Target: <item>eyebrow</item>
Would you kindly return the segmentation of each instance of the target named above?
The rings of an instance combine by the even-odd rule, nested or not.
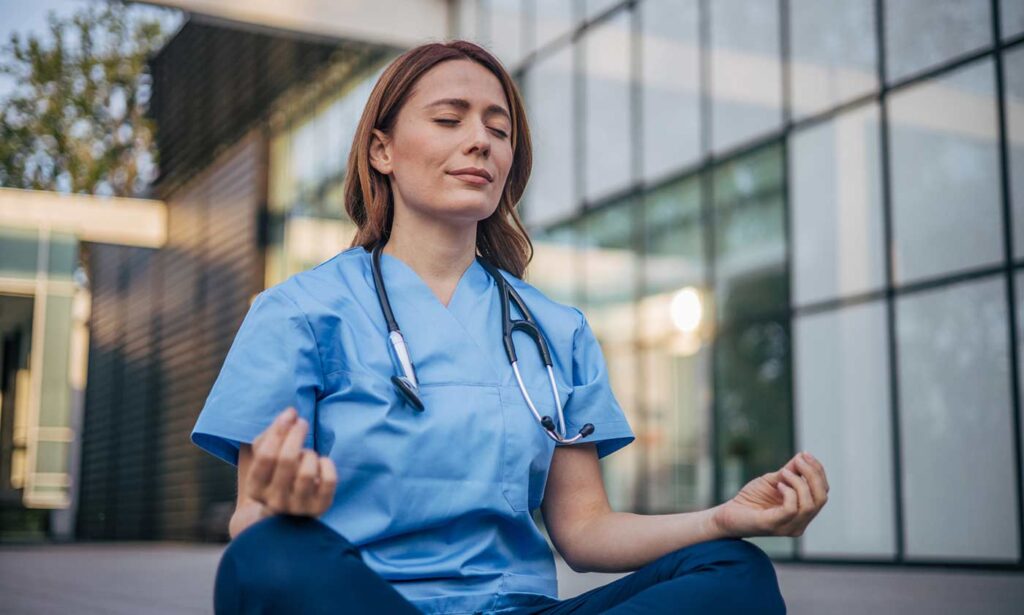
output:
[[[458,98],[445,98],[436,100],[424,106],[423,109],[439,106],[447,105],[455,107],[461,110],[467,110],[471,105],[466,99]],[[496,104],[491,104],[484,111],[484,116],[495,115],[503,115],[510,123],[512,120],[507,110],[501,106]]]

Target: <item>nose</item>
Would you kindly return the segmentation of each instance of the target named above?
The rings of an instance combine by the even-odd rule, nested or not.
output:
[[[487,127],[482,124],[477,124],[470,137],[467,153],[471,153],[478,150],[486,156],[490,153],[490,138],[487,131]]]

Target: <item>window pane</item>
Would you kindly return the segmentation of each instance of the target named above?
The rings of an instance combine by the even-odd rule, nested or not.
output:
[[[585,7],[585,14],[587,19],[591,19],[602,13],[617,4],[621,3],[622,0],[583,0]],[[549,0],[539,0],[542,1],[551,1]]]
[[[788,280],[785,269],[784,212],[782,194],[782,163],[780,146],[772,145],[725,164],[714,170],[713,181],[715,256],[715,296],[721,321],[730,323],[741,318],[775,312],[785,308],[788,300]]]
[[[885,285],[884,245],[882,219],[879,142],[879,113],[877,105],[872,104],[795,134],[790,148],[792,249],[793,256],[792,276],[794,303],[801,305],[879,289]]]
[[[645,263],[645,286],[647,294],[676,290],[688,285],[702,285],[705,277],[704,236],[701,211],[701,184],[699,176],[692,176],[670,183],[645,195],[644,214],[646,256]]]
[[[578,236],[575,224],[564,224],[550,229],[531,232],[531,238],[534,248],[534,255],[526,271],[525,279],[554,301],[571,305],[579,304],[582,298],[581,267],[579,263]]]
[[[993,62],[989,59],[984,59],[940,78],[898,92],[890,98],[890,125],[895,279],[901,283],[999,262],[1003,255],[1001,199]]]
[[[797,450],[807,450],[817,457],[827,469],[830,491],[828,504],[808,527],[801,541],[801,555],[816,557],[870,556],[890,559],[896,552],[891,428],[890,377],[885,302],[874,302],[797,318],[795,325],[795,342]]]
[[[535,28],[535,39],[537,47],[541,48],[571,31],[574,27],[573,16],[574,0],[534,0]]]
[[[700,64],[698,22],[698,2],[694,0],[649,0],[640,5],[642,25],[642,66],[643,178],[649,181],[681,168],[697,159],[700,153]]]
[[[781,124],[782,101],[778,3],[764,0],[717,0],[707,4],[710,11],[712,124],[711,129],[713,150],[721,150],[775,129]]]
[[[574,160],[573,133],[574,120],[572,86],[572,59],[571,48],[567,47],[541,59],[525,75],[525,95],[534,153],[534,162],[525,195],[524,220],[531,225],[539,225],[568,216],[574,210],[573,167]]]
[[[585,66],[584,106],[585,110],[585,197],[590,202],[596,201],[610,192],[625,187],[631,179],[632,144],[630,136],[631,118],[630,91],[630,27],[631,11],[621,11],[612,19],[589,31],[582,40]]]
[[[897,300],[897,326],[903,495],[907,556],[913,558],[979,558],[987,560],[1016,561],[1019,549],[1016,481],[1010,391],[1007,299],[1002,275],[902,297]]]
[[[1010,177],[1009,177],[1011,201],[1013,210],[1014,242],[1014,254],[1019,259],[1024,253],[1024,47],[1019,46],[1004,55],[1004,83],[1006,95],[1005,105]]]
[[[724,331],[716,341],[715,364],[715,392],[717,420],[718,464],[721,470],[721,496],[723,500],[733,497],[747,482],[764,473],[777,470],[790,459],[791,418],[790,349],[788,321],[784,318],[746,323]],[[793,539],[786,537],[759,537],[751,540],[773,555],[791,554]]]
[[[704,308],[704,251],[699,177],[693,176],[658,189],[644,196],[644,243],[646,252],[643,265],[645,292],[640,304],[640,319],[643,368],[642,401],[648,434],[647,479],[648,513],[668,513],[706,508],[712,505],[712,468],[709,445],[710,355],[708,345],[710,316]]]
[[[877,47],[875,38],[875,0],[790,0],[791,42],[791,72],[793,117],[797,118],[825,110],[851,99],[877,89]]]
[[[482,5],[482,0],[457,0],[457,7],[458,12],[457,19],[460,38],[470,40],[479,44],[486,36],[481,37],[479,33],[481,26],[481,16],[486,14]]]
[[[632,200],[627,199],[588,214],[579,220],[583,231],[582,243],[585,295],[584,311],[605,355],[610,381],[615,395],[638,435],[643,428],[636,410],[637,389],[636,384],[638,357],[635,350],[635,286],[636,256],[632,241],[634,209]],[[606,480],[613,507],[631,510],[637,506],[636,489],[636,468],[641,459],[638,447],[633,445],[602,461],[608,476]]]
[[[1024,3],[1019,0],[1001,0],[1000,7],[1001,27],[1002,37],[1005,39],[1024,32]]]
[[[887,78],[890,82],[896,81],[919,71],[933,67],[965,53],[991,45],[992,35],[990,0],[900,0],[885,2],[885,23]]]
[[[522,35],[523,15],[522,0],[486,0],[489,7],[492,50],[508,70],[514,70],[520,62],[524,55],[522,47]]]

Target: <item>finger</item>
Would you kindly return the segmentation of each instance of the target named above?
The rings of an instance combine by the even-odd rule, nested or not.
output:
[[[301,453],[299,465],[292,491],[292,497],[295,504],[302,510],[307,510],[313,499],[316,494],[320,470],[319,458],[316,452],[310,449],[304,449]]]
[[[270,484],[276,464],[278,453],[285,435],[297,416],[293,408],[288,408],[277,416],[269,427],[259,434],[252,444],[253,459],[249,469],[247,479],[249,495],[254,497],[259,494]]]
[[[336,468],[332,460],[325,456],[320,458],[319,462],[320,466],[320,481],[317,492],[318,508],[321,511],[325,511],[330,507],[333,502],[338,478]]]
[[[777,530],[783,533],[788,533],[792,524],[796,520],[798,512],[798,497],[796,491],[783,481],[780,481],[776,487],[782,494],[783,498],[783,506],[779,509]]]
[[[805,479],[785,467],[782,471],[784,480],[786,480],[787,484],[797,491],[799,514],[801,517],[814,510],[814,502],[808,485]]]
[[[818,470],[823,480],[826,494],[830,489],[825,470],[823,464],[809,453],[804,452],[804,456],[805,460]]]
[[[271,505],[279,508],[287,506],[298,465],[303,443],[308,429],[308,422],[304,419],[298,417],[288,433],[277,456],[277,461],[269,490],[269,498],[278,503]]]
[[[797,461],[799,473],[808,483],[814,503],[815,509],[820,509],[824,504],[827,499],[827,494],[825,489],[824,480],[817,468],[813,466],[801,456]]]

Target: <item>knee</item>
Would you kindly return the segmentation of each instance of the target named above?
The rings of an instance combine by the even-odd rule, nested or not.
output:
[[[290,593],[301,592],[307,583],[321,575],[346,564],[353,553],[357,559],[359,551],[341,535],[314,518],[285,515],[276,515],[261,520],[240,533],[228,544],[218,566],[215,584],[216,612],[239,612],[242,604],[274,604],[287,602]]]
[[[772,560],[760,547],[749,541],[737,538],[724,538],[704,542],[681,549],[671,554],[677,565],[675,573],[679,575],[698,570],[715,570],[721,582],[714,584],[723,590],[725,600],[739,600],[757,612],[770,613],[785,613],[786,609]]]

